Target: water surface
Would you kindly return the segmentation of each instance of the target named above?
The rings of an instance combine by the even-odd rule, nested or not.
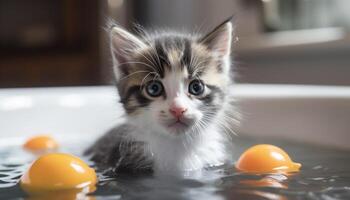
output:
[[[242,152],[249,147],[255,144],[264,143],[268,143],[276,145],[284,149],[291,157],[295,161],[303,164],[300,172],[289,176],[274,174],[253,175],[243,174],[236,171],[232,165],[215,168],[209,170],[201,173],[189,174],[184,178],[177,178],[169,176],[137,175],[119,175],[116,177],[111,177],[106,174],[99,173],[99,177],[100,181],[95,192],[89,196],[92,199],[282,199],[323,199],[327,200],[332,199],[350,199],[350,152],[346,151],[275,141],[244,139],[237,136],[234,143],[234,149],[232,154],[232,158],[237,159]],[[31,162],[36,157],[21,149],[20,145],[14,143],[4,146],[0,146],[0,199],[22,199],[27,197],[18,185],[18,181],[22,173],[27,169]],[[81,140],[70,140],[63,144],[61,151],[80,156],[83,148],[89,143]],[[271,180],[275,180],[273,184],[263,187],[255,185],[254,182],[264,177],[271,177]]]

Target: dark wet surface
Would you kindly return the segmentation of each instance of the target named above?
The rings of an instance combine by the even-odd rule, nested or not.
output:
[[[302,164],[301,172],[289,175],[274,174],[254,175],[243,174],[236,171],[233,166],[224,166],[200,173],[190,174],[183,178],[179,178],[168,176],[140,175],[120,175],[116,177],[110,177],[99,174],[100,181],[95,192],[89,196],[92,199],[204,199],[326,199],[350,199],[350,151],[344,151],[305,145],[293,144],[282,142],[245,139],[235,138],[235,145],[232,157],[237,159],[242,152],[249,147],[255,144],[264,143],[274,144],[284,149],[291,156],[293,160]],[[34,156],[22,150],[20,146],[12,145],[14,146],[0,147],[0,199],[21,199],[26,197],[25,193],[21,191],[18,182],[21,175],[28,167]],[[77,143],[68,144],[62,151],[79,155],[82,149]],[[262,187],[256,184],[262,178],[268,178],[269,182]]]

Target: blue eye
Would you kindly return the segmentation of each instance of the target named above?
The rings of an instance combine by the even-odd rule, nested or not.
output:
[[[150,81],[146,86],[146,91],[149,96],[154,97],[158,97],[158,96],[162,95],[163,91],[163,86],[161,82],[159,81]]]
[[[199,95],[203,94],[204,92],[205,87],[202,81],[198,80],[194,80],[190,82],[189,87],[189,92],[190,94],[198,96]]]

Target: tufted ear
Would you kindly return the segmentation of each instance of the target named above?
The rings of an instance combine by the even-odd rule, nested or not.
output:
[[[221,57],[229,56],[231,52],[231,47],[233,30],[233,26],[230,18],[222,23],[209,33],[199,40],[201,41],[199,42],[205,45],[212,51],[216,53]]]
[[[129,62],[133,55],[135,51],[146,47],[146,44],[140,39],[136,36],[122,28],[117,26],[115,26],[111,29],[110,33],[111,49],[113,60],[114,69],[117,80],[121,77],[121,71],[120,67],[123,65],[120,65],[126,62]]]

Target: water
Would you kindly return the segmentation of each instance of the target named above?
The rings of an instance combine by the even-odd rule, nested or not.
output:
[[[237,172],[232,165],[212,169],[201,174],[195,174],[189,175],[185,178],[177,178],[169,176],[158,177],[151,175],[120,175],[116,177],[111,177],[99,173],[99,177],[100,181],[95,192],[88,197],[91,199],[215,199],[276,199],[280,200],[289,199],[323,199],[327,200],[338,199],[350,199],[350,152],[297,144],[293,144],[269,140],[269,141],[236,138],[233,156],[236,160],[242,152],[249,147],[255,144],[267,142],[281,147],[291,156],[293,160],[303,164],[302,168],[300,172],[288,176],[282,175],[248,175]],[[0,199],[23,199],[27,198],[26,194],[22,191],[18,185],[18,181],[21,175],[28,167],[30,163],[35,157],[21,149],[20,145],[16,144],[12,145],[8,144],[5,148],[0,146]],[[71,153],[77,155],[81,155],[81,151],[85,142],[80,140],[70,141],[70,143],[63,144],[64,148],[60,151]],[[262,187],[253,183],[263,177],[268,177],[273,181],[270,185]]]

